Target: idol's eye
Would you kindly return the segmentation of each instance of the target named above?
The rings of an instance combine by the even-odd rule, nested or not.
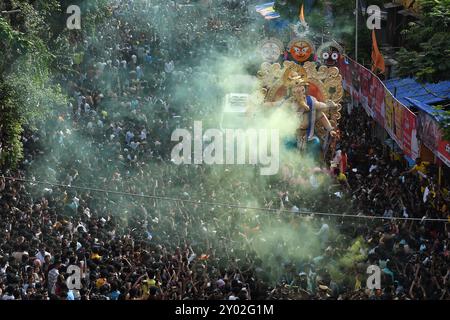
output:
[[[297,53],[300,53],[300,49],[296,47],[294,47],[294,51]]]
[[[322,54],[324,55],[322,56],[324,60],[325,58],[325,60],[329,59],[329,53],[326,52]]]
[[[306,47],[301,50],[305,53],[308,51],[308,48]]]
[[[335,52],[335,53],[332,54],[332,59],[334,60],[338,60],[339,54]]]

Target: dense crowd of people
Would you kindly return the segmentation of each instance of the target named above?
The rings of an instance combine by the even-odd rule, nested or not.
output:
[[[340,123],[340,137],[332,166],[298,167],[296,179],[259,177],[251,167],[239,170],[230,167],[176,166],[171,163],[171,134],[175,128],[191,128],[194,120],[217,119],[217,102],[223,94],[214,65],[223,54],[241,58],[240,41],[256,50],[258,41],[251,29],[245,1],[228,2],[216,12],[207,6],[187,14],[192,8],[162,1],[156,9],[130,1],[112,1],[109,20],[90,37],[78,32],[70,36],[73,46],[72,73],[61,75],[60,80],[70,98],[67,110],[61,111],[38,130],[24,132],[25,159],[17,170],[4,169],[0,182],[0,300],[173,300],[204,299],[449,299],[449,226],[441,219],[447,219],[449,195],[445,186],[438,187],[432,166],[419,160],[411,171],[372,135],[372,122],[361,107],[344,115]],[[367,268],[371,264],[382,268],[382,290],[366,289]],[[81,288],[73,288],[67,283],[73,265],[81,269]],[[293,229],[292,238],[284,238],[277,230]],[[345,217],[321,216],[316,213],[333,211]],[[147,22],[151,13],[159,18],[154,24]],[[311,240],[299,243],[303,233]],[[255,203],[264,210],[252,209]],[[317,212],[305,215],[304,211]]]

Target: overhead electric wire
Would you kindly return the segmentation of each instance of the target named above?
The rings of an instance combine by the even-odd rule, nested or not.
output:
[[[427,217],[420,218],[400,217],[369,216],[367,215],[355,215],[341,214],[326,212],[318,212],[301,210],[293,212],[292,210],[257,207],[253,207],[226,203],[206,201],[185,199],[164,196],[140,194],[96,188],[67,185],[45,181],[33,180],[10,177],[2,177],[6,180],[13,181],[18,181],[24,183],[46,185],[70,189],[91,191],[100,193],[113,194],[131,197],[135,197],[167,201],[188,203],[197,205],[225,207],[237,209],[273,212],[283,212],[294,213],[304,215],[311,215],[361,219],[380,220],[394,220],[428,222],[450,222],[450,219],[427,218]]]

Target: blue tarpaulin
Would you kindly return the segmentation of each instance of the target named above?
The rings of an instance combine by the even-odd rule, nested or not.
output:
[[[442,118],[440,115],[444,112],[441,110],[435,109],[434,107],[427,104],[414,99],[408,98],[405,99],[409,102],[410,106],[413,106],[435,118],[435,120],[439,122],[440,120],[441,122]]]
[[[402,78],[404,79],[394,78],[384,82],[389,91],[404,105],[408,107],[416,105],[409,100],[412,99],[426,105],[434,105],[447,100],[450,100],[450,81],[444,81],[434,84],[427,83],[423,84],[418,82],[412,78]]]

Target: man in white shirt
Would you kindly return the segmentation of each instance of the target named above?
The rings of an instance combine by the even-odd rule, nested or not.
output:
[[[146,129],[143,129],[141,132],[140,137],[142,141],[146,140],[147,138],[147,133]]]
[[[51,259],[51,255],[50,253],[45,251],[45,247],[43,246],[42,246],[39,251],[36,255],[36,257],[41,263],[42,265],[45,261],[45,257],[46,255],[50,256]]]
[[[48,290],[50,294],[55,294],[55,287],[59,274],[59,268],[61,264],[60,262],[55,262],[55,264],[53,268],[49,271],[48,276]]]
[[[133,140],[130,144],[130,147],[134,150],[135,150],[139,147],[140,143],[139,142],[135,142]]]
[[[5,294],[1,297],[1,300],[7,301],[10,300],[15,300],[15,295],[14,297],[13,292],[14,290],[12,286],[9,286],[6,290]]]
[[[173,60],[169,61],[171,62],[165,63],[165,72],[168,73],[172,73],[174,70],[174,64]]]

